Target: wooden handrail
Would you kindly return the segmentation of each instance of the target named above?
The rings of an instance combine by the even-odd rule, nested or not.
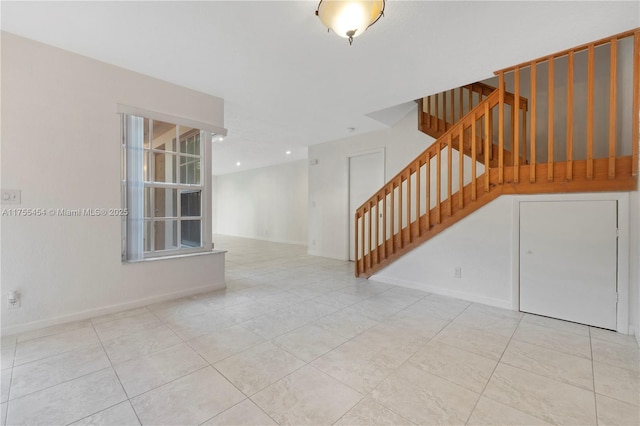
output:
[[[540,63],[545,62],[551,58],[557,59],[561,57],[566,56],[571,52],[575,53],[581,51],[586,50],[591,46],[597,47],[598,46],[610,43],[612,39],[620,40],[632,36],[637,33],[638,29],[632,29],[615,35],[603,38],[593,42],[587,43],[552,54],[543,56],[536,59],[505,68],[495,71],[494,74],[497,75],[501,72],[507,73],[515,70],[515,68],[521,68],[529,66],[532,63]]]

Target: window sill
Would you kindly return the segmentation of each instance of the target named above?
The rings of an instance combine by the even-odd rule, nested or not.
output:
[[[153,262],[171,259],[175,259],[195,257],[199,256],[214,255],[223,254],[227,252],[227,250],[214,249],[210,251],[199,252],[180,254],[147,258],[141,260],[131,261],[124,261],[123,264],[135,264],[149,262]]]

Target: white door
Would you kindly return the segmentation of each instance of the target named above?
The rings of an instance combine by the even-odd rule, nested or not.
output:
[[[580,323],[615,330],[617,322],[617,201],[562,201],[558,202],[520,202],[520,311],[527,312]]]
[[[349,260],[355,260],[355,231],[354,218],[356,209],[360,206],[384,185],[384,156],[382,151],[349,157]]]

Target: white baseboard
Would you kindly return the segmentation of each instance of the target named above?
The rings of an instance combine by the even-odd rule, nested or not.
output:
[[[226,236],[239,238],[248,239],[278,243],[296,245],[303,246],[307,246],[307,241],[302,241],[288,240],[268,238],[253,236],[234,235],[228,234],[222,234],[216,233],[216,235]]]
[[[307,254],[309,255],[327,258],[337,260],[343,261],[347,261],[349,260],[342,257],[337,256],[333,253],[326,253],[319,251],[308,249]]]
[[[399,286],[423,291],[440,295],[452,297],[464,300],[509,310],[513,310],[511,300],[504,300],[487,297],[471,293],[458,291],[414,281],[400,279],[387,276],[374,274],[369,279],[371,280]]]
[[[71,322],[89,319],[99,316],[137,308],[152,304],[212,291],[219,290],[226,288],[226,282],[215,284],[189,289],[183,290],[152,297],[139,299],[138,300],[91,309],[49,319],[34,321],[26,323],[4,327],[1,329],[0,334],[6,336],[30,331]]]

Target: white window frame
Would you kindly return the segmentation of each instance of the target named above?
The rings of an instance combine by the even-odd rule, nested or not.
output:
[[[176,140],[176,181],[180,181],[180,148],[179,144],[180,126],[188,127],[200,130],[200,184],[166,183],[151,181],[144,181],[141,193],[143,204],[145,188],[158,188],[176,189],[178,199],[176,217],[170,220],[177,220],[178,225],[178,244],[181,245],[181,218],[180,190],[187,190],[192,189],[200,192],[201,216],[190,217],[186,220],[200,220],[201,246],[155,251],[153,241],[150,242],[151,251],[145,252],[143,247],[133,257],[129,251],[129,243],[130,233],[135,232],[137,239],[144,235],[144,208],[142,208],[142,219],[138,218],[138,226],[131,226],[131,218],[123,215],[122,226],[122,261],[126,263],[154,259],[209,252],[213,250],[212,237],[212,174],[211,170],[212,156],[211,148],[213,135],[221,135],[226,136],[227,130],[218,126],[131,107],[119,105],[118,112],[121,116],[121,153],[122,157],[121,166],[121,189],[123,209],[129,210],[128,201],[129,183],[127,179],[127,170],[128,166],[126,124],[127,116],[132,116],[146,119],[166,122],[177,125]],[[151,154],[149,166],[150,170],[148,176],[153,177],[154,162]],[[142,162],[139,167],[143,166],[145,157],[141,156]],[[148,152],[155,152],[150,145]],[[151,223],[157,221],[153,219]]]

